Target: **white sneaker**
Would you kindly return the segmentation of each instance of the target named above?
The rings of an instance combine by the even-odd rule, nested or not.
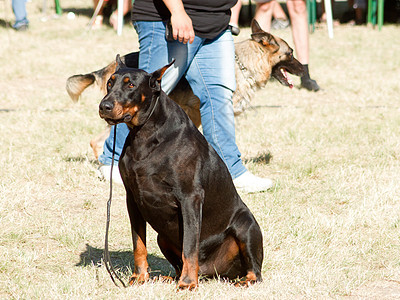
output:
[[[265,191],[273,187],[273,181],[267,178],[261,178],[254,175],[248,171],[245,172],[245,173],[241,175],[237,178],[233,180],[233,182],[237,190],[243,191],[249,193],[255,193]]]
[[[110,181],[111,169],[111,165],[101,165],[98,170],[98,174],[99,178],[103,180]],[[123,184],[122,179],[120,175],[118,166],[116,165],[114,165],[113,170],[112,179],[114,183]]]

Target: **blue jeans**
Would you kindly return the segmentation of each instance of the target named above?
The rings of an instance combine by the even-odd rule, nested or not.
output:
[[[226,164],[233,179],[243,174],[246,170],[240,157],[241,155],[235,140],[235,133],[234,116],[232,102],[232,94],[235,89],[234,50],[234,45],[231,33],[227,30],[214,39],[207,39],[196,36],[192,44],[183,44],[177,41],[169,42],[165,40],[165,24],[161,22],[149,22],[142,21],[134,23],[134,26],[138,34],[140,47],[139,68],[151,73],[175,59],[175,63],[164,73],[161,84],[162,88],[167,94],[171,92],[183,75],[187,79],[195,95],[199,97],[203,134]],[[117,124],[117,137],[115,159],[118,160],[127,135],[129,131],[126,124]],[[106,141],[103,154],[99,157],[99,161],[104,164],[111,165],[113,134],[113,128],[109,137]]]
[[[28,18],[27,20],[26,4],[26,0],[12,0],[12,7],[16,20],[13,26],[13,28],[18,28],[23,25],[28,25],[29,23]]]

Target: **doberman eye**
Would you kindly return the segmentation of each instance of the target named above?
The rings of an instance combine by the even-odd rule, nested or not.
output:
[[[131,88],[133,88],[135,86],[131,83],[129,83],[128,87]]]

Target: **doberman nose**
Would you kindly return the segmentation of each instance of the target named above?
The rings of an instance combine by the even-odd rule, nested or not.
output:
[[[114,106],[112,102],[108,101],[102,101],[99,106],[99,111],[102,113],[108,113],[112,111]]]

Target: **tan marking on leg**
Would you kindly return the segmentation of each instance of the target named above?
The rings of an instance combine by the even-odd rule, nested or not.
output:
[[[257,278],[254,272],[252,271],[248,271],[247,275],[246,276],[246,281],[254,282],[258,279]]]
[[[195,289],[198,285],[198,271],[199,273],[198,257],[195,255],[186,259],[184,255],[182,255],[183,267],[182,273],[180,278],[178,284],[179,289],[187,289],[191,290]]]
[[[134,261],[135,269],[129,281],[130,286],[131,285],[135,282],[142,283],[148,280],[149,278],[148,268],[147,255],[147,250],[145,245],[141,238],[138,235],[138,238],[136,242],[136,246],[134,252]]]

